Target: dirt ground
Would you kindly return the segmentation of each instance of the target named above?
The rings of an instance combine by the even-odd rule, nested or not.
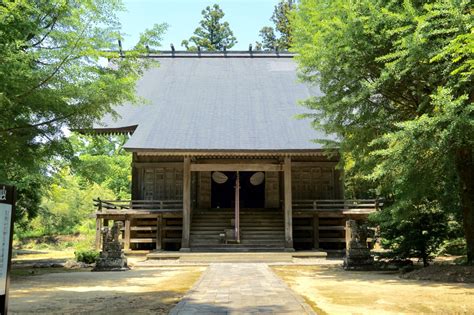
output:
[[[421,268],[412,272],[402,275],[402,278],[406,279],[421,280],[427,280],[447,282],[474,283],[474,266],[452,265],[432,265],[425,268]]]
[[[153,269],[132,270],[123,272],[70,272],[47,273],[36,275],[18,275],[12,278],[10,289],[10,308],[11,314],[116,314],[144,313],[165,314],[175,305],[197,280],[205,269],[204,267],[185,267],[171,266]],[[53,272],[55,268],[49,268]]]
[[[446,314],[474,314],[474,284],[462,284],[434,282],[399,279],[398,273],[376,272],[354,272],[344,271],[341,267],[335,266],[276,266],[272,268],[280,277],[284,279],[295,292],[302,296],[315,310],[319,314],[398,314],[402,313],[411,314],[427,313]]]

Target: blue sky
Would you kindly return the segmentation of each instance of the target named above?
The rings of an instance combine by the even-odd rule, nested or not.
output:
[[[121,22],[125,39],[123,45],[125,49],[130,48],[137,42],[139,33],[145,29],[150,27],[155,23],[161,23],[166,22],[169,26],[162,43],[163,49],[168,50],[172,42],[177,50],[185,49],[180,46],[182,39],[189,39],[202,17],[201,12],[206,6],[216,3],[222,8],[225,14],[224,21],[229,22],[231,28],[238,42],[232,49],[235,50],[244,50],[248,49],[249,44],[259,40],[258,33],[261,28],[266,25],[272,26],[272,22],[269,20],[273,12],[273,9],[279,0],[215,0],[211,1],[205,0],[124,0],[127,11],[119,13],[118,16]]]

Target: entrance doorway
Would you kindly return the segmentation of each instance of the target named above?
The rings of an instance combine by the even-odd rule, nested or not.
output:
[[[239,172],[240,184],[240,208],[263,208],[265,204],[265,174],[262,172]],[[211,175],[211,208],[231,208],[235,207],[235,183],[237,175],[237,172],[213,172]]]

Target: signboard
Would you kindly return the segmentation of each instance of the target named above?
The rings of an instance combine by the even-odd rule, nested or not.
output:
[[[0,184],[0,314],[7,314],[8,308],[8,297],[9,275],[12,250],[13,222],[16,196],[15,187]]]
[[[10,228],[12,213],[12,205],[6,204],[0,204],[0,259],[0,295],[5,295],[6,291],[6,285],[9,259],[8,261],[9,254],[10,234]]]

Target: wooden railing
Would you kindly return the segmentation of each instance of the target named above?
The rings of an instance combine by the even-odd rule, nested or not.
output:
[[[369,213],[374,212],[378,209],[383,205],[382,201],[378,199],[361,199],[347,200],[341,199],[343,200],[293,200],[292,206],[294,211],[334,211],[358,213]]]
[[[139,210],[148,211],[182,211],[182,200],[102,200],[98,198],[94,200],[94,204],[99,212],[106,210],[128,210],[141,211]]]

